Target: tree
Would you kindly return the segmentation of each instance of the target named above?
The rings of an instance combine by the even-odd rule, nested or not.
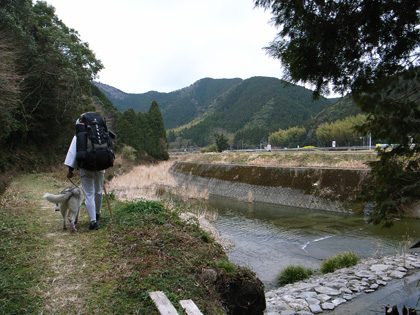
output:
[[[229,147],[228,141],[226,137],[221,133],[217,133],[213,136],[215,137],[215,142],[217,149],[218,152],[223,152],[223,151],[228,149]]]
[[[420,2],[409,0],[359,0],[347,1],[303,0],[299,1],[279,0],[256,0],[255,5],[272,11],[273,16],[272,21],[274,25],[280,28],[277,38],[266,48],[268,54],[276,58],[280,59],[285,68],[287,80],[297,83],[301,81],[313,84],[316,88],[315,92],[316,96],[329,91],[329,84],[333,83],[333,90],[337,92],[356,91],[364,91],[365,86],[376,82],[380,78],[404,72],[408,68],[419,63],[417,47],[418,49],[420,40],[419,17]]]
[[[169,160],[169,155],[167,151],[167,138],[162,115],[157,102],[153,101],[147,115],[150,128],[152,133],[151,134],[149,152],[149,154],[157,159],[162,160]]]
[[[269,139],[269,143],[275,146],[290,147],[296,147],[301,144],[302,144],[305,139],[307,135],[306,129],[302,127],[296,127],[292,127],[285,130],[280,129],[276,132],[270,134]]]
[[[11,39],[4,33],[0,33],[0,113],[0,144],[3,144],[10,134],[18,129],[19,121],[13,116],[18,107],[20,99],[21,90],[19,86],[24,78],[16,70],[17,67],[16,62],[18,53],[14,47]]]
[[[119,140],[123,143],[130,146],[135,149],[138,155],[141,154],[142,150],[144,146],[141,135],[141,130],[138,117],[137,116],[133,109],[128,109],[130,110],[125,111],[118,120],[117,125],[117,129],[116,131],[118,135]]]
[[[321,145],[330,145],[332,141],[336,141],[339,146],[356,145],[354,144],[360,143],[360,138],[361,134],[356,130],[358,125],[359,126],[366,121],[366,117],[364,115],[360,114],[356,116],[350,116],[342,120],[338,120],[334,122],[324,124],[319,126],[316,130],[316,134],[318,141]]]
[[[14,65],[15,73],[10,72],[9,87],[19,81],[18,90],[12,93],[19,96],[19,107],[14,106],[12,102],[7,105],[9,109],[7,113],[15,123],[12,129],[8,126],[10,132],[6,140],[11,147],[32,145],[38,150],[42,149],[61,148],[68,145],[69,138],[74,132],[74,123],[76,119],[82,112],[93,108],[90,97],[91,81],[103,67],[102,63],[96,59],[94,54],[89,48],[88,44],[81,41],[78,32],[69,28],[55,15],[55,9],[42,0],[33,5],[30,0],[3,0],[0,9],[0,27],[3,37],[8,39],[6,47],[18,47],[19,53],[9,54],[4,60],[6,65]],[[14,53],[8,49],[7,53]],[[3,135],[3,126],[0,130]]]
[[[389,223],[393,218],[402,216],[406,205],[420,197],[415,188],[420,187],[420,148],[408,146],[408,137],[419,138],[420,122],[419,99],[420,80],[418,68],[420,61],[420,2],[409,0],[357,0],[351,1],[299,0],[255,0],[255,5],[272,11],[273,16],[272,21],[280,30],[277,37],[266,49],[268,54],[280,60],[284,66],[286,79],[292,82],[303,82],[315,85],[314,99],[329,92],[331,86],[333,91],[342,93],[351,92],[352,98],[366,115],[366,123],[360,128],[363,133],[371,132],[373,137],[380,139],[387,133],[387,138],[397,144],[396,148],[378,152],[380,160],[371,164],[371,172],[376,184],[368,188],[366,196],[375,202],[375,209],[372,218],[376,223],[382,222]],[[400,183],[399,187],[394,187],[394,183]],[[396,171],[388,172],[390,168]]]

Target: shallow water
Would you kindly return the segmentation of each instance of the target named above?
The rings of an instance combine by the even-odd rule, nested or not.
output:
[[[344,251],[354,251],[361,259],[378,255],[387,255],[401,252],[406,244],[407,237],[411,238],[410,244],[420,239],[420,220],[404,220],[396,221],[392,228],[383,228],[369,224],[363,216],[276,205],[260,203],[251,204],[221,197],[211,197],[208,202],[200,205],[199,209],[214,218],[213,224],[221,233],[223,237],[232,241],[235,245],[228,253],[229,259],[236,264],[248,267],[255,272],[269,289],[274,284],[275,278],[282,269],[289,265],[300,265],[314,270],[318,269],[322,260]]]

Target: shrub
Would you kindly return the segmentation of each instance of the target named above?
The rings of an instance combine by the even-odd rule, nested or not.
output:
[[[338,269],[343,268],[350,267],[356,265],[360,260],[356,253],[349,251],[341,253],[340,253],[325,260],[321,263],[320,270],[323,274],[333,272]]]
[[[312,271],[311,269],[307,269],[301,266],[295,266],[291,265],[282,270],[278,276],[277,277],[277,282],[281,285],[285,285],[291,283],[292,283],[303,280],[308,278],[312,275]]]
[[[125,145],[122,149],[121,156],[122,158],[127,160],[131,162],[135,161],[137,152],[133,147]]]
[[[217,145],[214,143],[205,148],[203,148],[200,150],[202,154],[203,153],[214,152],[218,152]]]
[[[237,266],[235,264],[228,262],[223,262],[219,263],[218,267],[225,270],[230,273],[233,273],[237,271]]]

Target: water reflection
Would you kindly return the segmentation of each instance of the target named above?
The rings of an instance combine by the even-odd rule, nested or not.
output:
[[[252,204],[221,197],[212,196],[207,203],[196,208],[206,212],[215,218],[213,223],[223,236],[236,244],[228,253],[230,260],[235,263],[248,267],[257,273],[258,277],[269,287],[274,283],[275,278],[284,267],[293,264],[304,266],[308,268],[317,269],[322,260],[343,251],[355,251],[361,259],[377,255],[383,255],[394,254],[402,251],[408,237],[415,240],[420,239],[419,226],[420,220],[406,220],[396,221],[392,228],[386,229],[368,224],[367,220],[362,216],[276,205],[260,203]]]

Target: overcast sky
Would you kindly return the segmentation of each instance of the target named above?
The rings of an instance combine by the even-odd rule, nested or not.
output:
[[[127,93],[142,93],[153,90],[161,92],[169,92],[186,87],[203,78],[240,78],[245,79],[256,76],[282,77],[280,62],[266,55],[264,48],[275,38],[276,28],[269,23],[270,14],[259,8],[255,10],[253,0],[120,0],[45,0],[56,9],[56,15],[69,27],[77,30],[82,41],[87,42],[90,48],[103,63],[105,67],[99,74],[98,81],[115,87]]]

